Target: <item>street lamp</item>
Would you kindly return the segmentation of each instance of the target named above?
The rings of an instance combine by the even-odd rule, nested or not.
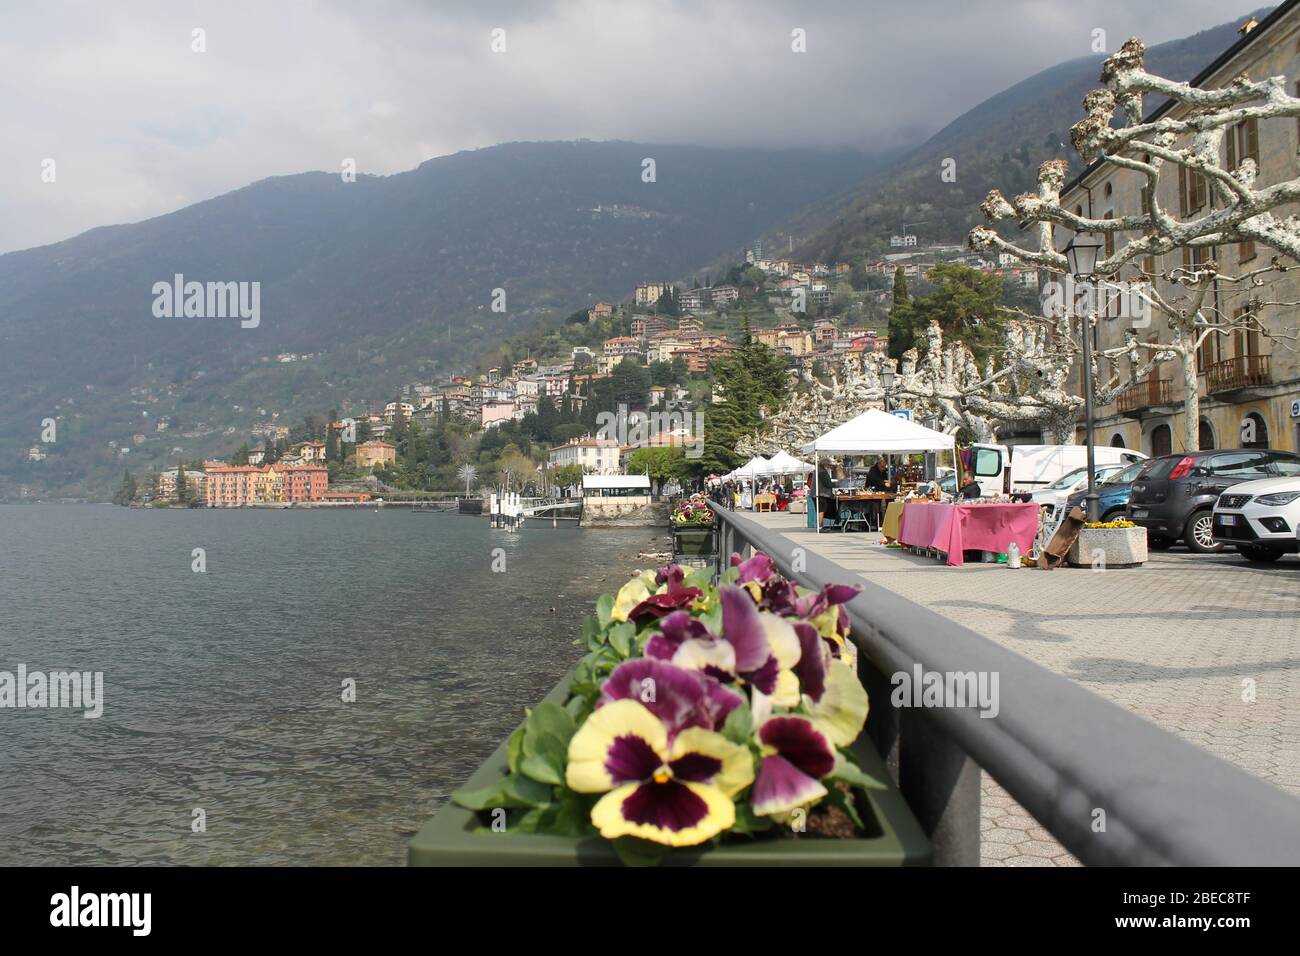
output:
[[[1099,521],[1099,502],[1095,487],[1095,468],[1091,331],[1092,294],[1091,284],[1095,274],[1098,257],[1103,245],[1099,238],[1089,233],[1076,233],[1065,248],[1065,253],[1071,273],[1077,283],[1088,288],[1087,312],[1081,316],[1081,329],[1083,340],[1083,384],[1085,404],[1085,420],[1087,467],[1087,493],[1085,497],[1085,509],[1088,522]]]
[[[895,371],[891,362],[887,361],[881,364],[880,379],[884,393],[883,398],[886,412],[891,412],[890,406],[889,390],[892,386],[895,376]]]

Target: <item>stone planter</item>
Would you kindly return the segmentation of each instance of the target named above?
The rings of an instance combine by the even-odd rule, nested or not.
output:
[[[1096,529],[1083,528],[1072,546],[1067,559],[1072,567],[1103,567],[1107,570],[1140,566],[1148,560],[1147,533],[1144,527]]]
[[[925,866],[931,863],[932,848],[865,732],[852,748],[862,770],[889,784],[887,790],[869,791],[858,805],[869,832],[855,839],[743,839],[672,850],[659,861],[663,866]],[[580,839],[546,834],[493,832],[482,816],[449,801],[421,829],[407,846],[409,866],[618,866],[621,862],[611,843],[594,836]],[[490,786],[508,771],[508,740],[499,747],[465,784],[466,790]],[[562,705],[568,696],[571,674],[552,690],[545,700]]]
[[[694,525],[673,525],[673,551],[675,555],[698,557],[707,557],[716,554],[717,548],[716,543],[715,524],[706,526]]]

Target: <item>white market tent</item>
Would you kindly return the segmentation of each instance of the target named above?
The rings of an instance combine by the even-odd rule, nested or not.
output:
[[[755,456],[749,462],[732,472],[730,477],[736,480],[751,480],[769,474],[767,470],[768,460],[760,456]]]
[[[915,454],[955,450],[954,437],[877,409],[871,409],[833,429],[801,448],[802,453],[812,453],[818,466],[815,470],[814,499],[820,495],[820,455],[841,456]],[[818,522],[817,532],[822,531]]]
[[[876,409],[872,409],[827,432],[808,445],[802,447],[801,452],[835,456],[883,454],[911,454],[952,450],[956,444],[953,437],[900,417]]]
[[[813,470],[813,466],[796,458],[781,449],[768,461],[767,474],[774,476],[796,474],[806,474]]]

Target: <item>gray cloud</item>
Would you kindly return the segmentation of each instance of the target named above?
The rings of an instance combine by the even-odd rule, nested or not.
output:
[[[165,2],[28,4],[9,8],[0,38],[0,86],[8,91],[0,145],[0,252],[53,242],[92,227],[152,217],[269,176],[315,169],[336,170],[351,156],[362,172],[391,175],[437,155],[514,140],[590,138],[731,145],[819,145],[887,149],[916,142],[992,94],[1050,65],[1090,53],[1093,29],[1105,29],[1110,50],[1134,33],[1154,44],[1225,21],[1222,0],[1181,0],[1157,4],[1096,0],[1044,0],[786,3],[770,2],[491,2],[423,4],[383,0],[363,3]],[[492,54],[490,30],[505,28],[507,53]],[[791,53],[791,30],[806,30],[807,54]],[[207,53],[191,52],[192,29],[206,30]],[[42,160],[56,160],[57,182],[41,182]]]

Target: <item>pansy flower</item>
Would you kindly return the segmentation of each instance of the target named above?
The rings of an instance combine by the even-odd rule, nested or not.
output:
[[[792,707],[799,703],[799,685],[793,669],[801,657],[799,638],[790,622],[773,614],[759,611],[748,593],[739,587],[727,585],[720,588],[723,623],[723,637],[735,648],[736,670],[741,678],[759,692],[772,697],[774,705]]]
[[[810,693],[805,694],[804,703],[814,723],[835,746],[847,747],[855,741],[863,729],[869,710],[868,696],[853,667],[838,658],[828,661],[822,692],[815,697]],[[805,683],[805,690],[811,689]]]
[[[741,695],[723,686],[698,670],[689,670],[652,658],[640,658],[624,662],[616,667],[601,687],[601,706],[607,706],[621,700],[633,700],[642,704],[662,722],[671,738],[687,728],[694,727],[712,730],[722,728],[729,713],[743,702]]]
[[[662,721],[637,700],[622,699],[595,710],[570,741],[565,781],[570,789],[584,793],[606,793],[592,809],[591,822],[606,839],[631,836],[675,847],[697,845],[732,827],[735,821],[734,796],[753,781],[753,760],[748,748],[731,743],[718,733],[697,728],[685,728],[672,739]]]
[[[653,572],[646,572],[630,578],[620,589],[616,596],[610,619],[619,622],[627,621],[632,611],[651,595],[655,586],[655,576]]]
[[[646,657],[668,661],[676,666],[700,671],[724,683],[731,683],[736,677],[736,660],[733,646],[712,634],[703,622],[684,611],[675,611],[660,620],[657,631],[647,640],[644,652]]]
[[[807,718],[796,716],[776,716],[767,720],[759,727],[758,737],[763,755],[751,795],[752,808],[758,815],[785,818],[796,808],[816,802],[828,793],[820,781],[835,769],[835,751],[825,734]]]
[[[648,619],[661,618],[679,609],[689,605],[704,593],[697,587],[684,587],[662,593],[650,594],[629,612],[626,619],[638,624]]]

